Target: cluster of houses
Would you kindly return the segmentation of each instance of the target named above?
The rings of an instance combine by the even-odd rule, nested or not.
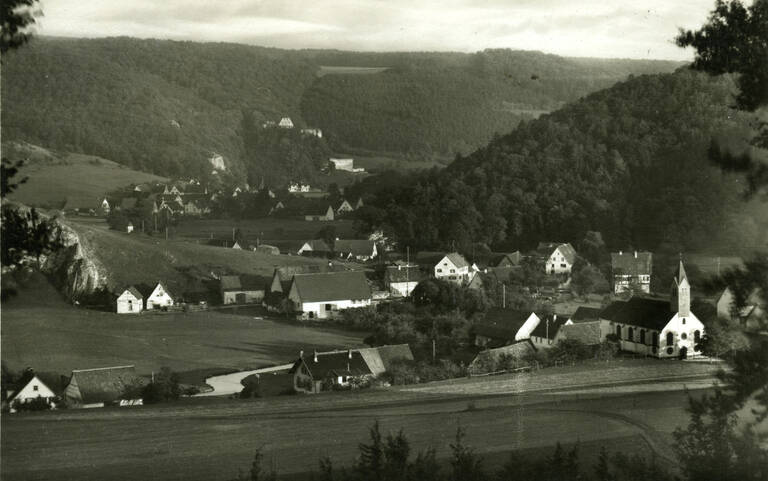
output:
[[[296,198],[279,200],[270,208],[269,215],[276,215],[302,218],[306,221],[332,221],[347,214],[351,213],[365,205],[361,197],[353,202],[343,198],[335,204],[333,204],[323,197],[313,202],[307,202]]]
[[[602,309],[580,307],[570,316],[547,315],[506,309],[491,309],[483,321],[475,326],[475,344],[480,347],[508,351],[510,345],[522,343],[528,347],[516,346],[514,352],[551,348],[563,339],[576,339],[587,345],[596,345],[610,339],[617,341],[621,350],[661,358],[700,356],[700,342],[704,335],[704,325],[691,310],[690,284],[681,260],[675,282],[675,290],[671,300],[634,295],[627,300],[616,300]]]
[[[262,128],[271,128],[290,129],[294,129],[295,125],[291,118],[286,116],[277,121],[268,120],[262,123]],[[321,129],[317,128],[302,128],[300,130],[301,134],[314,136],[318,138],[322,138],[323,134]]]

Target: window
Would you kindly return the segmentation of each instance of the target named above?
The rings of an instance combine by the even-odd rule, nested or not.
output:
[[[326,311],[331,311],[333,307],[333,305],[331,304],[325,304],[325,307]]]
[[[438,268],[437,271],[438,273],[442,273],[442,269]]]
[[[566,264],[562,263],[560,265],[561,268],[566,268]]]
[[[39,390],[39,386],[37,385],[33,385],[33,391],[37,391]]]
[[[641,329],[640,332],[640,343],[645,345],[646,343],[646,331],[643,329]]]
[[[684,318],[682,318],[682,324],[685,325],[686,323],[686,319]]]
[[[697,345],[700,342],[701,338],[701,334],[699,330],[695,330],[697,331],[694,331],[694,341]]]
[[[450,273],[455,273],[456,272],[455,269],[450,269]]]
[[[659,334],[656,332],[655,331],[652,335],[652,345],[654,348],[658,347],[659,343]]]
[[[616,335],[618,339],[622,339],[621,338],[622,329],[620,325],[617,325],[616,328]]]
[[[672,332],[668,332],[666,335],[666,345],[668,346],[672,346],[674,342],[674,335]]]
[[[628,330],[627,336],[627,340],[632,341],[634,341],[634,331],[632,327],[629,327]]]
[[[688,338],[687,333],[682,333],[681,335],[681,339],[684,340],[686,340]]]

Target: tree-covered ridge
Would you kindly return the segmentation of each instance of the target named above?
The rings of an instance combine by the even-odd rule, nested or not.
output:
[[[752,242],[738,237],[742,230],[737,181],[710,165],[706,155],[711,139],[726,129],[744,128],[744,118],[728,107],[733,85],[728,78],[713,79],[687,70],[674,73],[636,77],[567,106],[558,111],[523,124],[508,135],[494,139],[487,147],[456,161],[443,172],[434,172],[414,180],[403,178],[360,187],[361,191],[376,189],[376,196],[365,203],[370,207],[360,214],[363,224],[389,228],[401,243],[423,248],[461,248],[467,253],[473,244],[484,243],[498,247],[526,248],[543,239],[579,241],[587,231],[602,231],[609,246],[672,249],[697,248],[716,241],[716,234],[728,234],[734,244]]]
[[[234,44],[145,40],[121,37],[101,39],[36,38],[20,53],[10,52],[3,62],[3,139],[21,140],[59,150],[102,156],[134,168],[164,175],[198,175],[207,170],[206,160],[213,151],[223,155],[238,175],[254,169],[244,152],[240,129],[244,111],[254,125],[289,115],[298,127],[318,127],[353,147],[376,150],[384,146],[423,157],[436,153],[468,152],[488,141],[494,132],[508,132],[527,110],[548,110],[635,73],[671,70],[676,63],[611,60],[569,59],[533,52],[489,51],[474,54],[452,53],[367,53],[314,50],[291,51]],[[385,73],[372,75],[317,75],[321,65],[391,67]]]

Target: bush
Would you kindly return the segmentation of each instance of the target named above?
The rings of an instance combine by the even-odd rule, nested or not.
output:
[[[179,382],[179,375],[169,369],[171,368],[163,367],[158,375],[155,376],[154,381],[146,385],[141,392],[144,404],[151,404],[178,400],[181,394],[181,388]]]
[[[20,412],[25,411],[44,411],[52,409],[52,404],[46,398],[38,397],[26,402],[14,401],[13,406],[15,410]]]
[[[393,361],[389,370],[381,376],[392,385],[399,385],[414,384],[463,377],[467,375],[468,371],[466,367],[449,360],[442,359],[435,363],[430,363],[422,361],[418,362],[401,360]]]

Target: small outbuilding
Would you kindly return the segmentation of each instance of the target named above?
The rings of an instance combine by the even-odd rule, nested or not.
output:
[[[116,312],[119,314],[139,314],[143,309],[143,296],[136,287],[131,286],[126,289],[118,296],[116,306]]]

